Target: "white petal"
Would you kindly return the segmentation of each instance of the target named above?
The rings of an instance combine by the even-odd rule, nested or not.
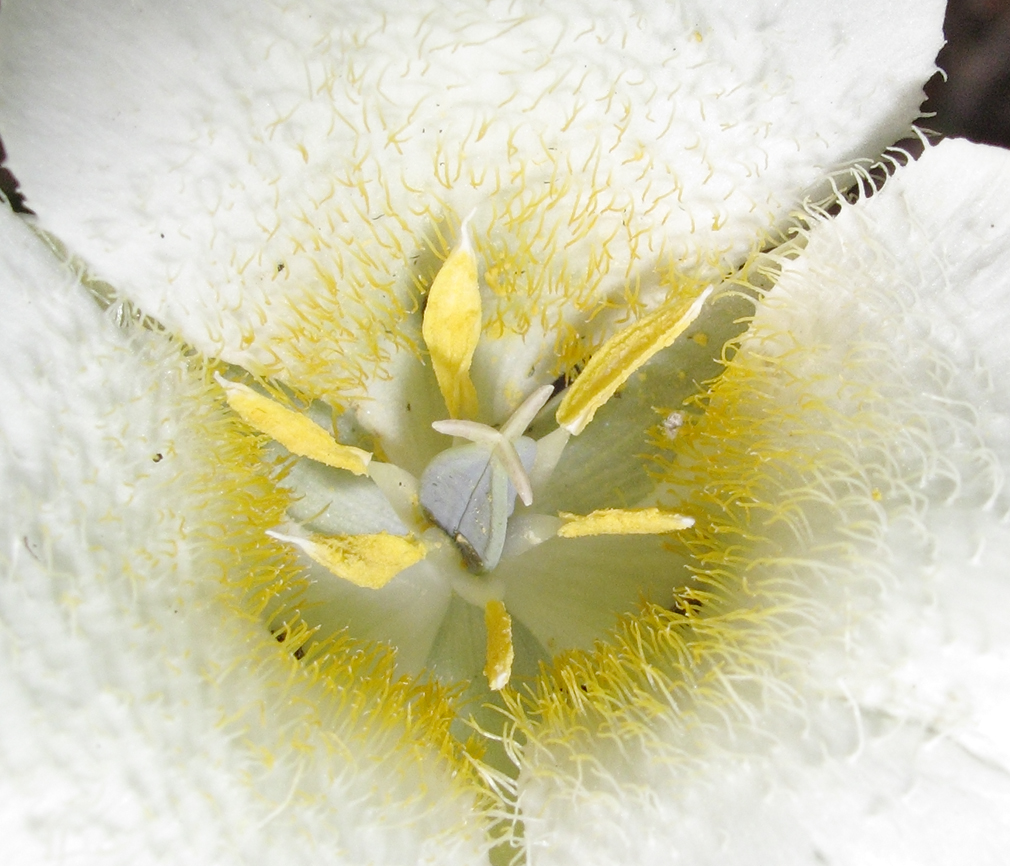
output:
[[[634,296],[654,302],[670,288],[657,282],[656,263],[687,270],[731,266],[785,220],[807,192],[851,158],[871,156],[906,131],[915,116],[941,40],[942,0],[837,5],[791,0],[655,3],[642,0],[567,2],[342,3],[215,0],[182,9],[133,0],[9,0],[0,19],[0,122],[11,166],[42,223],[111,283],[201,350],[261,369],[352,382],[381,351],[373,345],[412,302],[416,262],[432,255],[424,240],[477,207],[472,226],[477,253],[491,259],[508,248],[524,265],[495,275],[500,315],[512,326],[545,318],[543,351],[553,352],[557,322],[573,318],[580,329],[600,302]],[[609,327],[615,315],[603,313],[589,329]]]
[[[455,789],[439,760],[401,760],[418,746],[396,747],[398,719],[360,739],[366,728],[326,708],[325,688],[293,665],[259,620],[228,612],[226,581],[241,581],[248,544],[240,518],[222,505],[228,480],[217,475],[212,447],[197,431],[213,405],[200,402],[200,388],[174,348],[156,334],[118,331],[38,239],[7,208],[0,208],[0,367],[0,488],[5,493],[0,523],[0,731],[0,825],[6,850],[25,863],[171,864],[475,862],[483,842],[474,833],[474,797]],[[207,540],[223,534],[236,546],[226,558],[214,554]]]
[[[897,174],[880,193],[813,227],[806,251],[783,270],[701,420],[680,429],[674,478],[693,486],[700,532],[694,544],[713,595],[661,637],[642,620],[627,628],[622,654],[591,656],[557,682],[553,705],[541,727],[531,726],[519,785],[527,838],[537,863],[853,863],[890,864],[1001,863],[1010,844],[1010,398],[1006,385],[1010,320],[1010,154],[949,140]],[[580,733],[558,738],[562,725]]]

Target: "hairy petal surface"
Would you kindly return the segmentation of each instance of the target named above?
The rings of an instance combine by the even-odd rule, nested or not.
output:
[[[450,711],[436,690],[408,686],[391,675],[392,660],[361,645],[331,646],[330,666],[294,661],[294,630],[271,635],[257,611],[277,592],[278,575],[295,572],[286,552],[263,535],[286,507],[257,470],[257,459],[211,392],[210,374],[191,369],[177,345],[128,321],[118,328],[29,229],[5,207],[0,209],[0,359],[5,373],[0,382],[0,485],[6,501],[0,521],[0,829],[6,850],[25,862],[165,864],[482,862],[485,846],[476,793],[447,742]]]
[[[216,0],[180,8],[133,0],[9,0],[0,18],[0,123],[11,164],[43,224],[104,279],[203,352],[334,395],[391,366],[390,353],[414,347],[418,336],[398,326],[451,248],[456,221],[476,207],[472,227],[487,289],[486,329],[529,336],[485,351],[512,360],[509,369],[582,361],[586,322],[614,301],[650,304],[666,296],[659,271],[717,271],[734,265],[785,221],[805,195],[852,158],[872,156],[908,130],[941,42],[942,0],[836,6],[802,2],[677,2],[536,0],[438,3]],[[477,357],[475,377],[493,378],[502,365]],[[506,381],[489,390],[507,393],[505,415],[523,381]],[[613,321],[613,310],[592,320],[597,330]]]
[[[533,864],[624,862],[706,864],[798,863],[923,864],[1001,863],[1010,842],[1010,639],[1010,397],[1006,391],[1010,236],[1010,157],[1004,151],[948,140],[896,174],[880,192],[811,227],[803,253],[781,263],[781,275],[699,418],[685,423],[666,479],[683,490],[698,531],[683,533],[685,552],[695,558],[696,582],[670,610],[652,607],[591,653],[570,655],[542,679],[537,697],[512,706],[525,735],[518,799]]]

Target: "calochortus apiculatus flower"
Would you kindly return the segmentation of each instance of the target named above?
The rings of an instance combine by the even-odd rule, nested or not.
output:
[[[869,165],[911,128],[940,40],[940,4],[714,3],[207,3],[184,10],[162,3],[17,1],[0,11],[0,133],[34,218],[0,212],[4,574],[0,582],[0,811],[6,847],[32,862],[475,863],[520,857],[531,863],[999,862],[1010,840],[1010,701],[1007,350],[1010,164],[1003,152],[945,141],[914,162],[892,154],[886,182]]]

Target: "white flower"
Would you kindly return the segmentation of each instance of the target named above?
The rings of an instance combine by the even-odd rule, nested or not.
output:
[[[996,862],[1007,841],[1004,467],[1008,462],[999,270],[1004,259],[1003,154],[948,142],[898,174],[880,193],[814,222],[798,241],[757,256],[788,230],[804,197],[826,195],[830,177],[856,156],[874,156],[912,121],[939,39],[939,8],[830,9],[803,3],[722,4],[546,3],[349,6],[218,2],[185,12],[155,4],[54,3],[6,2],[0,17],[0,132],[41,226],[118,295],[119,328],[14,216],[3,216],[5,511],[8,575],[0,589],[4,832],[24,858],[142,862],[476,862],[486,855],[489,818],[518,816],[530,862],[950,862],[970,841],[975,862]],[[516,658],[561,653],[528,690],[502,693],[520,773],[511,781],[454,739],[452,694],[415,674],[472,677],[485,651],[452,598],[402,574],[381,590],[335,588],[266,533],[314,517],[285,493],[263,443],[229,413],[211,371],[257,379],[316,418],[339,412],[336,435],[418,476],[447,442],[429,423],[450,413],[498,425],[537,387],[576,373],[612,334],[713,284],[726,310],[731,288],[774,284],[728,367],[709,389],[691,381],[728,334],[724,312],[639,370],[570,448],[534,507],[549,513],[660,500],[695,518],[694,528],[649,549],[646,582],[636,576],[643,549],[594,538],[580,570],[563,567],[561,538],[519,556],[504,599],[526,636]],[[421,304],[468,215],[484,312],[471,375],[478,406],[458,413],[428,365]],[[377,532],[373,488],[348,486],[332,516],[350,536]],[[307,480],[300,463],[284,482],[304,495],[332,489]],[[369,639],[394,641],[394,660]],[[134,310],[166,328],[138,326]]]

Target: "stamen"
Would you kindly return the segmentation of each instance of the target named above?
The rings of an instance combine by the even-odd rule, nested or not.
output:
[[[659,351],[671,345],[698,316],[705,301],[714,289],[710,286],[684,310],[684,303],[662,308],[615,334],[594,354],[563,399],[556,414],[558,424],[577,436],[589,423],[595,414],[634,373]]]
[[[514,649],[512,639],[512,625],[511,618],[502,602],[498,600],[490,600],[485,606],[485,622],[487,635],[485,675],[490,689],[494,691],[500,690],[508,684],[514,659]]]
[[[341,445],[321,427],[302,414],[289,409],[243,384],[231,381],[215,373],[215,379],[225,392],[226,399],[233,410],[250,426],[275,440],[293,454],[311,459],[335,468],[347,470],[357,475],[366,474],[372,456],[370,452],[351,446]]]
[[[638,509],[602,509],[583,516],[563,512],[558,515],[565,522],[557,531],[558,536],[566,538],[606,535],[664,534],[683,530],[694,525],[694,518],[654,508]]]
[[[424,544],[412,538],[385,533],[330,537],[315,535],[308,538],[283,534],[275,531],[267,531],[268,535],[278,540],[294,545],[302,550],[312,559],[340,578],[363,588],[380,589],[402,571],[418,562],[425,556],[426,548]]]
[[[422,322],[422,335],[430,355],[437,382],[451,418],[474,417],[478,410],[477,394],[469,375],[472,358],[480,337],[482,312],[480,292],[477,277],[477,264],[469,238],[467,224],[464,220],[459,244],[442,265],[429,290]]]

